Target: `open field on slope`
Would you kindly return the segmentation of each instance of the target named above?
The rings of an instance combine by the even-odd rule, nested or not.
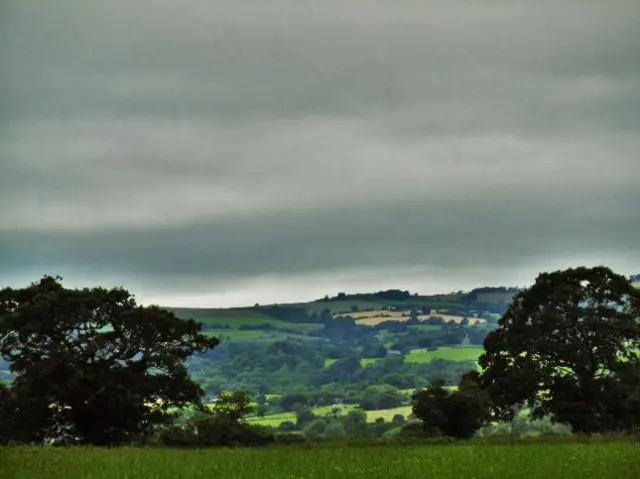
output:
[[[394,416],[398,414],[402,415],[406,419],[412,412],[412,406],[400,406],[400,407],[378,410],[369,410],[364,412],[367,414],[367,422],[375,422],[375,420],[379,418],[383,418],[387,422],[391,422]]]
[[[483,354],[484,350],[482,346],[458,346],[454,347],[441,347],[435,350],[419,349],[411,350],[406,359],[406,361],[423,363],[432,361],[434,359],[441,359],[460,362],[475,362]]]
[[[434,350],[422,349],[416,349],[412,350],[405,356],[405,360],[409,362],[425,363],[437,359],[441,359],[458,362],[476,362],[484,350],[482,346],[454,346],[450,347],[440,347]],[[385,358],[362,358],[359,363],[364,367]],[[328,367],[337,361],[337,359],[326,359],[324,366]]]
[[[205,309],[173,308],[174,313],[181,318],[190,318],[206,326],[217,324],[225,325],[232,329],[237,329],[243,326],[255,326],[268,324],[277,329],[284,329],[305,332],[316,330],[322,328],[322,324],[318,323],[299,323],[284,321],[274,318],[255,310],[249,308],[245,309]]]
[[[0,476],[15,479],[46,478],[50,479],[75,478],[107,479],[122,478],[150,479],[167,478],[203,478],[222,477],[226,479],[327,479],[338,478],[397,479],[522,478],[526,479],[575,478],[635,478],[640,467],[640,444],[628,442],[580,444],[576,443],[550,443],[486,445],[482,444],[387,446],[356,446],[274,447],[263,449],[214,449],[192,450],[141,448],[72,448],[18,447],[0,448]]]
[[[385,422],[390,422],[396,414],[401,414],[406,418],[412,413],[411,406],[402,406],[394,408],[364,411],[367,415],[367,422],[374,422],[379,418],[384,418]],[[296,416],[294,412],[285,412],[266,415],[262,418],[252,416],[247,418],[248,422],[265,426],[277,427],[283,422],[287,421],[296,422]],[[322,417],[332,414],[333,406],[323,406],[312,408],[313,413],[317,416]],[[336,406],[339,410],[339,415],[345,415],[350,411],[358,409],[356,405],[350,404],[346,404],[341,406]]]
[[[347,314],[356,320],[356,324],[368,326],[374,326],[386,321],[400,321],[405,322],[410,319],[406,312],[398,311],[363,311]],[[465,318],[462,316],[458,316],[435,313],[428,315],[418,315],[418,321],[425,321],[432,317],[439,317],[448,322],[452,321],[459,323]],[[469,324],[481,323],[485,321],[475,318],[468,317]],[[339,315],[336,317],[348,316],[346,315]]]

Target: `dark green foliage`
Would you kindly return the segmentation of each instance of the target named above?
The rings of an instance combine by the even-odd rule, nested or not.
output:
[[[272,429],[237,421],[233,421],[231,417],[220,414],[203,414],[190,419],[186,424],[167,427],[160,432],[160,444],[171,447],[222,447],[265,446],[275,441]]]
[[[438,437],[442,434],[439,430],[431,428],[431,429],[424,427],[423,423],[419,422],[410,422],[403,426],[399,434],[399,438],[405,440],[413,441]]]
[[[269,428],[248,424],[245,417],[250,411],[250,397],[248,393],[240,390],[220,395],[216,400],[211,410],[204,410],[198,413],[184,423],[165,428],[160,435],[161,443],[168,446],[179,447],[227,447],[250,446],[263,446],[274,442],[273,431]]]
[[[306,442],[305,436],[301,434],[291,433],[280,433],[275,436],[275,442],[278,444],[288,445],[301,444]]]
[[[218,339],[202,335],[200,325],[191,320],[181,320],[161,308],[137,306],[132,296],[123,289],[64,289],[58,278],[45,277],[39,282],[18,290],[8,288],[0,291],[0,355],[9,362],[15,379],[8,405],[4,400],[1,422],[11,421],[18,426],[11,430],[12,439],[24,442],[40,442],[46,437],[75,436],[81,443],[104,445],[125,442],[171,419],[168,408],[174,406],[179,408],[191,404],[200,405],[203,391],[188,375],[185,363],[187,356],[215,347]]]
[[[403,426],[406,422],[406,418],[401,414],[395,414],[392,419],[392,421],[391,421],[394,426]]]
[[[344,429],[347,435],[352,436],[363,437],[369,435],[370,431],[370,426],[367,422],[367,415],[364,411],[358,410],[349,411],[343,420]]]
[[[292,394],[290,395],[286,395],[281,397],[279,401],[279,406],[283,411],[287,412],[296,410],[297,407],[301,406],[305,406],[309,404],[309,399],[307,395],[301,394]]]
[[[517,294],[507,311],[499,321],[499,327],[488,335],[484,342],[485,353],[478,362],[484,369],[483,382],[491,394],[496,415],[503,420],[513,417],[514,406],[525,404],[532,408],[534,418],[550,413],[558,422],[569,423],[574,432],[589,433],[611,431],[630,431],[640,423],[639,379],[640,363],[640,291],[632,287],[628,279],[604,267],[582,268],[540,274],[532,287]]]
[[[294,422],[290,421],[284,421],[278,426],[278,430],[286,432],[297,431],[299,428]]]
[[[424,430],[427,436],[434,436],[439,434],[460,439],[470,439],[478,429],[487,424],[490,419],[490,403],[488,393],[480,388],[479,375],[474,372],[464,376],[457,391],[451,392],[444,389],[444,380],[437,380],[425,390],[416,392],[413,396],[413,405],[412,409],[415,416],[422,421]]]
[[[232,422],[237,422],[244,421],[245,416],[253,410],[250,405],[251,399],[247,391],[239,390],[222,394],[217,397],[212,409],[214,415],[227,417]]]
[[[306,426],[303,431],[304,436],[308,439],[315,441],[334,439],[344,437],[346,433],[343,423],[340,419],[327,416],[322,418],[317,418]]]
[[[407,396],[401,393],[397,388],[387,385],[369,385],[363,392],[359,404],[363,410],[374,410],[394,408],[402,405],[407,402]]]
[[[296,424],[297,428],[302,429],[308,424],[316,419],[316,415],[312,412],[311,408],[299,406],[296,412]]]

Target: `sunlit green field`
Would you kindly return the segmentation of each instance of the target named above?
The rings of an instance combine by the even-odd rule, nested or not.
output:
[[[440,347],[435,350],[419,349],[415,349],[409,352],[406,356],[406,361],[412,362],[423,363],[429,362],[435,359],[440,359],[459,362],[476,362],[481,354],[485,351],[482,346],[454,346],[452,347]],[[363,358],[360,363],[363,367],[380,360],[382,358]],[[325,368],[338,361],[336,359],[325,359]]]
[[[367,415],[367,422],[373,422],[379,418],[383,418],[387,422],[391,422],[393,418],[397,413],[405,417],[405,420],[412,412],[412,406],[400,406],[400,407],[378,410],[371,410],[365,411]]]
[[[435,359],[442,359],[451,361],[466,362],[466,361],[475,362],[484,351],[483,347],[477,346],[461,346],[457,347],[441,347],[436,350],[431,351],[426,349],[420,349],[412,350],[407,356],[406,360],[412,362],[418,362],[420,363],[429,362]]]
[[[373,422],[379,418],[383,418],[386,422],[390,422],[396,414],[402,414],[405,418],[413,412],[411,406],[400,406],[400,407],[378,410],[371,410],[365,411],[368,422]],[[293,412],[286,412],[267,415],[263,418],[249,417],[248,421],[253,424],[259,424],[264,426],[277,427],[283,422],[288,421],[296,423],[296,414]],[[311,408],[314,414],[320,417],[331,414],[335,406],[322,406]],[[347,404],[339,407],[338,415],[346,415],[349,411],[359,409],[356,405]]]
[[[640,470],[640,445],[629,442],[594,444],[442,445],[398,446],[317,446],[313,447],[285,446],[262,449],[179,450],[122,448],[118,449],[74,448],[0,448],[0,477],[13,479],[60,478],[115,479],[121,478],[142,479],[174,478],[277,479],[331,479],[360,477],[370,479],[398,479],[520,478],[561,479],[580,478],[635,478]]]

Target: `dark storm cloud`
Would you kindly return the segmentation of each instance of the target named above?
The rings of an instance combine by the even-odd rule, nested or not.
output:
[[[73,271],[98,280],[106,275],[126,284],[132,277],[149,291],[168,287],[187,293],[195,285],[241,281],[265,274],[287,277],[415,266],[449,268],[452,279],[469,276],[473,270],[502,270],[505,284],[513,280],[513,265],[533,265],[541,258],[568,258],[589,262],[615,257],[632,273],[640,267],[635,248],[640,231],[640,161],[636,155],[640,148],[640,7],[634,2],[306,2],[278,1],[138,2],[15,2],[4,4],[0,46],[6,73],[0,81],[4,104],[0,116],[0,280],[9,281],[35,271]]]

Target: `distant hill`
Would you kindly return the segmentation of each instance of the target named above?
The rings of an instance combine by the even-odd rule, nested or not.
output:
[[[251,336],[250,332],[256,333],[275,330],[292,334],[299,333],[303,334],[321,328],[327,317],[348,316],[355,313],[385,311],[405,312],[407,316],[413,311],[421,317],[436,315],[456,317],[494,317],[503,314],[518,289],[510,287],[481,287],[468,292],[463,291],[434,295],[419,295],[408,291],[396,290],[352,294],[340,293],[332,297],[328,296],[305,303],[258,305],[236,308],[193,308],[165,307],[180,317],[193,319],[204,324],[206,329],[225,330],[245,330],[244,336]]]

